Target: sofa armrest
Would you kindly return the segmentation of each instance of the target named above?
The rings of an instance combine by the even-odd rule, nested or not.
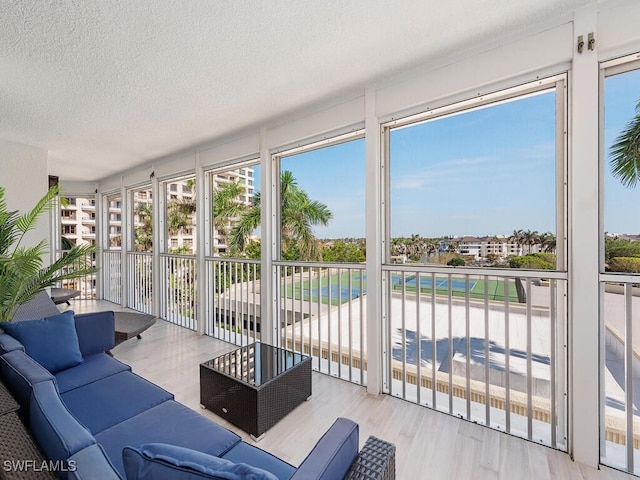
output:
[[[358,454],[359,442],[359,428],[357,423],[345,418],[338,418],[317,443],[291,478],[291,480],[334,480],[344,478]]]
[[[0,355],[13,351],[18,350],[25,351],[25,349],[21,342],[17,340],[11,336],[5,333],[0,333]]]
[[[344,480],[395,480],[395,445],[375,437],[370,436],[356,458]]]
[[[53,382],[41,382],[33,386],[29,413],[30,423],[30,429],[40,448],[49,460],[67,460],[73,455],[91,445],[96,444],[96,440],[88,430],[78,422],[63,403]]]
[[[0,374],[6,386],[24,410],[22,412],[23,415],[27,415],[33,387],[38,383],[45,382],[55,383],[55,379],[53,375],[24,352],[19,350],[16,350],[0,356]]]
[[[75,323],[81,354],[85,357],[92,354],[103,353],[115,347],[115,323],[113,311],[103,311],[105,312],[88,313],[75,315]]]

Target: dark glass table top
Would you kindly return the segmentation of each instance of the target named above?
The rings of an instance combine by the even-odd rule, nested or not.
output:
[[[261,386],[281,374],[308,359],[309,357],[305,355],[258,342],[243,347],[203,363],[203,366],[232,377],[245,383],[255,386]]]

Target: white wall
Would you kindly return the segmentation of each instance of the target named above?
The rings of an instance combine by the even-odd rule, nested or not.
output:
[[[48,150],[7,141],[0,139],[0,186],[5,187],[5,197],[9,210],[18,210],[23,213],[29,210],[44,196],[48,189]],[[43,215],[36,229],[26,236],[26,245],[32,245],[44,238],[49,240],[49,215]]]

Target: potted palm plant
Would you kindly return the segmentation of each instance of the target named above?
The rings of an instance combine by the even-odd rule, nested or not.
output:
[[[43,257],[47,252],[48,245],[44,239],[34,246],[23,246],[24,235],[34,229],[42,214],[51,210],[55,205],[59,191],[57,186],[49,189],[45,196],[38,201],[31,211],[24,213],[8,210],[5,198],[5,189],[0,186],[0,322],[11,321],[18,306],[28,301],[37,293],[64,280],[79,278],[93,273],[97,270],[86,260],[95,247],[88,245],[80,245],[74,246],[52,264],[43,267]]]

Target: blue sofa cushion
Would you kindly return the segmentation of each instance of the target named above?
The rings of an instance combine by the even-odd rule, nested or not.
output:
[[[100,445],[95,444],[87,447],[72,455],[69,459],[69,472],[67,476],[68,480],[93,480],[97,479],[104,480],[118,480],[122,478],[115,469],[111,463]]]
[[[24,345],[26,353],[52,373],[80,364],[83,360],[80,350],[76,331],[73,311],[67,311],[61,314],[41,319],[16,322],[8,322],[1,326],[5,332],[19,341]]]
[[[75,315],[75,321],[76,329],[81,352],[83,357],[104,352],[112,349],[115,345],[115,323],[113,310]]]
[[[121,475],[125,477],[122,455],[123,447],[128,446],[137,447],[146,443],[165,443],[192,449],[215,456],[220,456],[242,440],[239,436],[200,414],[173,400],[169,400],[96,435],[97,442],[102,445],[109,458]]]
[[[72,390],[124,371],[131,371],[131,367],[104,353],[100,353],[84,357],[84,363],[73,368],[60,371],[55,374],[59,392],[62,393]]]
[[[348,472],[359,451],[359,428],[357,423],[345,418],[338,418],[318,442],[291,478],[291,480],[329,480],[342,479]]]
[[[289,480],[294,473],[296,469],[291,465],[269,453],[245,442],[240,442],[220,457],[235,463],[245,463],[273,473],[279,480]]]
[[[66,460],[71,456],[83,449],[96,443],[94,437],[71,415],[62,402],[53,382],[42,382],[33,386],[30,408],[30,429],[42,451],[49,460]]]
[[[38,383],[47,381],[52,383],[55,381],[53,375],[21,350],[15,350],[0,356],[0,373],[5,384],[22,408],[22,412],[28,412],[33,386]]]
[[[151,480],[160,478],[194,480],[198,479],[209,480],[278,480],[274,475],[264,470],[241,463],[234,463],[224,459],[186,448],[167,444],[153,443],[141,445],[138,449],[126,447],[123,452],[123,459],[127,480]]]
[[[63,400],[69,409],[82,424],[95,434],[173,398],[172,394],[139,376],[128,371],[124,371],[61,394]]]

